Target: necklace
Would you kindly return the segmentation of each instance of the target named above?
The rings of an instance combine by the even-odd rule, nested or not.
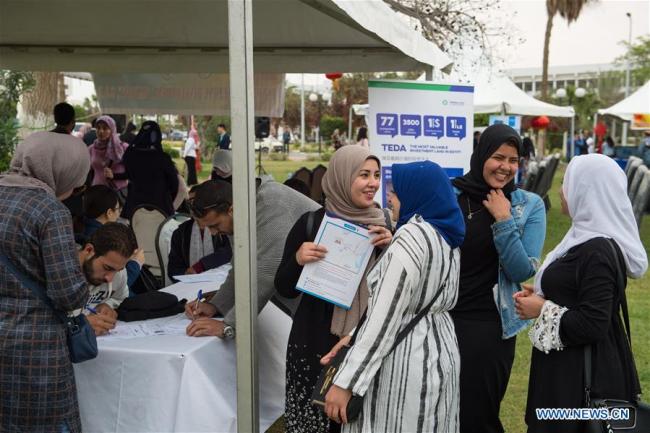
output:
[[[485,208],[483,207],[482,207],[479,209],[472,212],[471,208],[470,203],[469,197],[467,197],[467,202],[468,212],[467,219],[470,220],[472,219],[473,215],[474,215],[480,212]]]

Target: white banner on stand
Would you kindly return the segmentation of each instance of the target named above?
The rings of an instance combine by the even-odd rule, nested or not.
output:
[[[461,176],[469,171],[472,148],[474,87],[467,85],[437,84],[429,82],[385,80],[372,80],[368,82],[369,90],[369,135],[371,152],[380,158],[382,165],[382,180],[379,195],[383,207],[387,207],[386,194],[392,187],[391,167],[393,163],[406,163],[415,161],[430,160],[439,164],[448,174],[450,178]]]

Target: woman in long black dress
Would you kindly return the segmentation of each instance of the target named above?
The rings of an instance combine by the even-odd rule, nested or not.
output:
[[[128,148],[123,157],[123,163],[125,167],[125,172],[121,174],[107,172],[116,179],[129,179],[129,190],[122,214],[123,218],[130,218],[137,207],[144,204],[154,205],[169,215],[175,214],[173,202],[179,187],[178,173],[171,158],[162,148],[162,136],[159,125],[153,121],[146,121],[142,125],[133,145]]]
[[[542,421],[537,418],[536,408],[585,408],[584,379],[584,350],[586,345],[592,346],[592,397],[632,400],[640,393],[640,387],[630,347],[618,312],[625,287],[620,287],[619,281],[625,281],[619,270],[634,278],[642,277],[647,268],[647,256],[639,236],[631,205],[626,193],[627,183],[623,172],[612,159],[600,154],[591,154],[575,157],[568,166],[561,191],[562,211],[572,218],[572,226],[558,246],[550,252],[535,279],[534,293],[528,289],[515,295],[517,311],[522,318],[538,318],[529,333],[533,345],[526,417],[529,433],[545,432],[576,433],[583,432],[584,426],[578,421]]]
[[[461,250],[459,298],[452,312],[461,358],[460,383],[460,433],[503,433],[504,429],[499,418],[501,401],[506,391],[515,355],[516,335],[528,325],[516,316],[512,295],[520,290],[519,284],[533,276],[539,264],[545,235],[546,221],[543,201],[535,194],[516,188],[514,178],[519,167],[521,140],[518,133],[506,124],[489,126],[482,134],[478,145],[472,154],[469,173],[452,181],[457,190],[458,203],[465,217],[466,235]]]
[[[304,264],[325,258],[326,252],[323,247],[313,243],[318,229],[326,211],[346,220],[370,226],[371,232],[376,233],[372,243],[377,247],[384,247],[390,243],[393,234],[386,228],[385,214],[375,205],[374,196],[379,186],[379,159],[369,153],[368,149],[360,146],[346,146],[337,151],[333,156],[322,182],[323,189],[327,197],[325,207],[313,213],[308,212],[298,220],[288,235],[282,260],[275,277],[275,287],[281,295],[294,298],[303,293],[295,289]],[[357,324],[366,309],[368,301],[368,290],[364,277],[349,311],[304,293],[294,317],[287,349],[285,420],[287,433],[321,433],[340,430],[340,425],[329,421],[323,410],[311,404],[311,395],[321,370],[320,358],[331,350],[341,337],[347,336]],[[377,249],[375,249],[375,257],[370,260],[366,270],[376,261]],[[313,223],[308,227],[310,219]]]

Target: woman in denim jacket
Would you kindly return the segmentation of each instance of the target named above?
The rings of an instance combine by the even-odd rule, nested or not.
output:
[[[534,275],[538,267],[546,230],[545,206],[539,196],[516,188],[514,182],[519,162],[521,139],[515,130],[505,125],[494,125],[487,128],[480,137],[479,144],[472,154],[469,174],[454,180],[458,201],[465,217],[466,237],[461,249],[461,262],[459,296],[456,306],[452,311],[461,358],[460,391],[460,433],[491,433],[505,431],[499,419],[500,404],[506,390],[515,354],[516,334],[527,326],[527,322],[520,320],[515,312],[513,294],[520,290],[519,285]]]

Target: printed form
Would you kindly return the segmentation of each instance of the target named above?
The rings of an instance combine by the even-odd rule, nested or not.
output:
[[[297,284],[296,289],[334,304],[343,308],[349,309],[359,286],[374,247],[371,243],[371,236],[366,228],[344,220],[325,214],[316,236],[316,243],[326,247],[328,251],[324,259],[305,265]]]

